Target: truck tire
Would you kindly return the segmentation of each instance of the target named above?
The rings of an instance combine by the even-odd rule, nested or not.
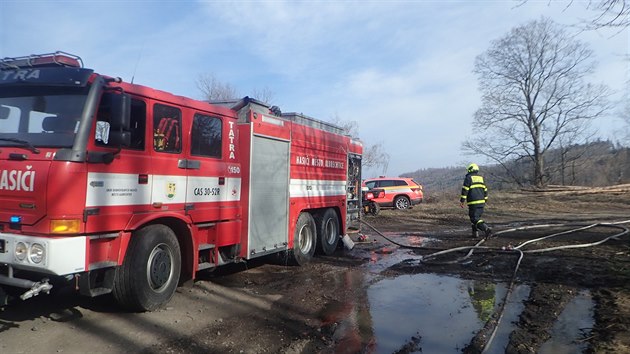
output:
[[[142,228],[132,236],[131,240],[122,265],[118,268],[115,276],[113,293],[114,297],[121,306],[132,311],[152,311],[165,304],[172,298],[178,285],[181,267],[181,257],[179,244],[173,231],[165,225],[155,224]]]
[[[409,208],[410,206],[410,201],[407,197],[403,196],[397,196],[394,200],[394,207],[399,210],[404,210]]]
[[[316,217],[315,221],[316,221],[318,245],[318,250],[325,255],[332,255],[337,248],[340,237],[340,229],[338,216],[334,209],[328,208],[321,214]]]
[[[298,218],[294,232],[293,247],[289,253],[289,259],[292,264],[299,265],[305,265],[313,258],[316,248],[317,234],[315,222],[311,214],[307,212],[302,212]]]

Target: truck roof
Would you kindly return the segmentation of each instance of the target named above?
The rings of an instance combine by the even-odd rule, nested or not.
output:
[[[269,106],[268,104],[247,96],[241,99],[225,100],[212,100],[208,102],[215,105],[225,106],[237,111],[248,105],[256,110],[264,114],[273,114],[277,117],[303,125],[329,132],[341,135],[347,135],[344,129],[331,123],[308,116],[302,113],[293,112],[281,113],[279,108],[276,106]]]

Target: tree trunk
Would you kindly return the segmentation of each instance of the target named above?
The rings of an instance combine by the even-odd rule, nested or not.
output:
[[[540,135],[541,129],[539,125],[535,121],[533,111],[533,107],[530,110],[530,121],[534,123],[532,123],[533,129],[532,133],[533,141],[533,153],[534,165],[533,184],[537,187],[544,187],[544,182],[543,178],[544,174],[544,161],[543,154],[541,151],[540,143],[541,139]]]

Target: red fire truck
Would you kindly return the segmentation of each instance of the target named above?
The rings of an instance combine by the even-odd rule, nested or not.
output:
[[[254,99],[245,98],[235,102],[210,103],[186,98],[99,74],[83,66],[81,58],[64,52],[0,59],[0,303],[14,296],[27,299],[65,282],[74,285],[82,295],[93,296],[109,293],[125,308],[138,311],[152,310],[169,301],[179,284],[193,280],[198,271],[273,254],[284,256],[287,262],[300,265],[309,261],[317,250],[325,255],[333,253],[350,226],[359,219],[362,143],[347,136],[336,126],[296,113],[283,114]]]

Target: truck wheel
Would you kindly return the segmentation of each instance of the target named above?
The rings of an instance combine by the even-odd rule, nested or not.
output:
[[[316,226],[313,217],[308,212],[302,212],[298,218],[294,232],[293,245],[289,258],[291,262],[296,265],[303,265],[307,263],[312,259],[315,252],[316,244]]]
[[[133,235],[122,265],[118,269],[115,277],[113,293],[114,297],[121,306],[134,311],[151,311],[168,302],[174,294],[178,284],[181,266],[181,257],[179,244],[173,231],[165,225],[156,224],[147,226]]]
[[[334,209],[329,208],[322,214],[317,216],[315,220],[316,222],[317,230],[318,248],[320,252],[326,255],[332,255],[338,246],[340,231],[339,220]]]
[[[410,202],[408,198],[404,196],[397,196],[394,201],[394,205],[396,209],[400,210],[404,210],[409,208],[410,206]]]

